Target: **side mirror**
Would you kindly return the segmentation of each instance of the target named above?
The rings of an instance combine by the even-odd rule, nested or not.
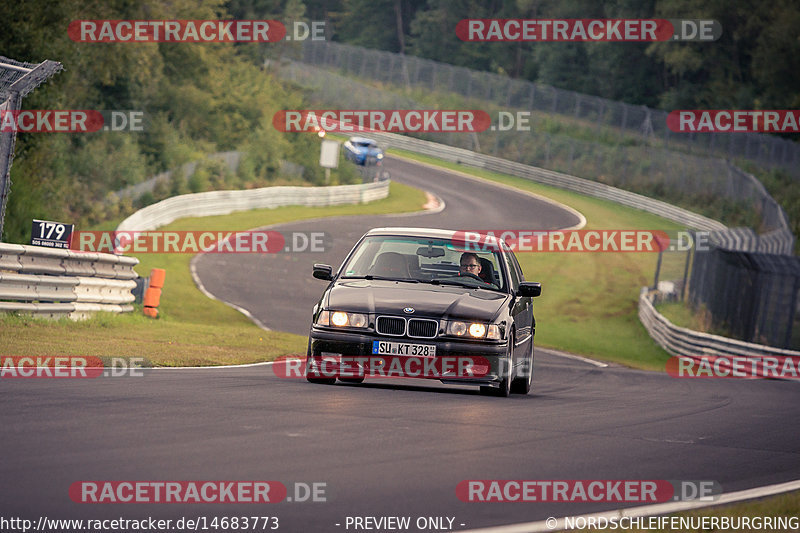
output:
[[[540,296],[541,292],[541,282],[521,282],[517,292],[517,296],[528,297],[536,297]]]
[[[319,279],[326,280],[328,281],[332,279],[332,266],[325,264],[314,264],[313,269],[313,277]]]

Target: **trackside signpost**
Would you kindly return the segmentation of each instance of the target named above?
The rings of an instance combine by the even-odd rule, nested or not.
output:
[[[338,168],[339,150],[340,143],[338,141],[330,140],[323,140],[321,145],[320,160],[320,166],[325,167],[326,185],[330,180],[330,168]]]
[[[72,234],[74,229],[74,225],[50,221],[34,219],[32,223],[31,237],[30,244],[36,246],[65,249],[70,248]]]

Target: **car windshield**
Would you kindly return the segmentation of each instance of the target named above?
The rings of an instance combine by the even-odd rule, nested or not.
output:
[[[375,236],[365,238],[353,254],[343,269],[342,278],[386,279],[416,283],[420,282],[444,285],[451,285],[498,290],[505,290],[506,284],[498,251],[477,251],[467,250],[464,243],[445,239],[435,239],[420,237]],[[469,265],[461,269],[460,264]]]

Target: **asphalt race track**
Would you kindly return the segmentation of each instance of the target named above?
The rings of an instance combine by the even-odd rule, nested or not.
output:
[[[458,230],[501,229],[549,230],[571,227],[581,222],[577,216],[555,205],[519,192],[497,187],[485,182],[462,178],[441,170],[397,159],[392,159],[386,163],[393,180],[414,186],[436,195],[444,201],[446,208],[441,212],[322,219],[272,226],[279,231],[328,232],[333,239],[331,250],[323,253],[265,254],[207,254],[196,258],[194,263],[197,275],[207,290],[216,297],[245,309],[271,329],[306,335],[309,331],[312,308],[324,290],[325,283],[311,277],[312,264],[327,263],[337,268],[360,236],[373,227],[392,226],[431,227]],[[527,280],[536,281],[535,274],[526,273]]]
[[[442,528],[421,531],[445,531],[450,518],[454,531],[627,507],[619,503],[473,503],[458,500],[455,488],[461,480],[518,479],[715,480],[726,492],[800,479],[800,388],[797,383],[759,380],[684,379],[612,366],[602,367],[537,349],[533,393],[506,399],[480,396],[475,388],[447,387],[428,381],[374,379],[361,385],[311,385],[303,379],[278,378],[274,365],[213,369],[154,369],[139,377],[83,380],[1,380],[0,441],[0,506],[5,517],[104,518],[278,516],[281,531],[304,532],[366,531],[346,526],[348,517],[410,516],[412,532],[419,517],[446,517]],[[311,278],[311,263],[324,261],[337,266],[356,238],[370,227],[383,225],[545,229],[567,227],[578,222],[572,214],[521,195],[398,160],[387,162],[394,180],[419,186],[441,197],[448,207],[442,212],[408,216],[354,217],[279,226],[277,230],[325,230],[333,236],[333,250],[321,254],[207,255],[196,262],[196,272],[209,292],[246,309],[269,328],[306,334],[312,308],[325,283]],[[77,504],[67,495],[70,484],[83,480],[274,480],[284,483],[293,499],[295,483],[325,483],[325,501],[264,504]]]

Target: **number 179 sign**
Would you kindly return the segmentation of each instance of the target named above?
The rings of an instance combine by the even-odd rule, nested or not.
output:
[[[54,248],[58,248],[69,249],[74,225],[34,219],[33,221],[31,235],[31,245]]]

